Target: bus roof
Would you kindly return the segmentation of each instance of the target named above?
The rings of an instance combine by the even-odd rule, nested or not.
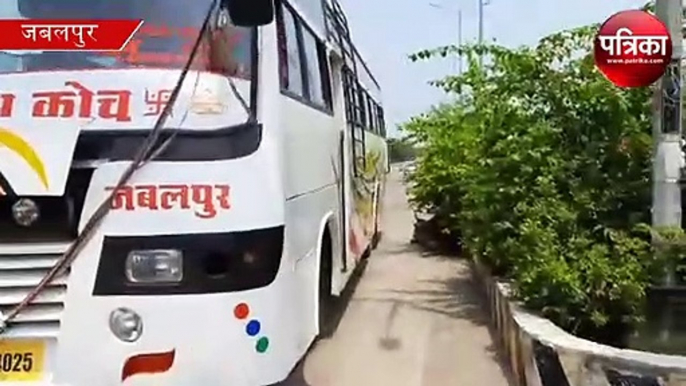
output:
[[[355,52],[358,75],[360,81],[362,85],[376,102],[381,103],[381,90],[380,86],[378,82],[372,73],[367,64],[355,46],[353,45],[354,52]]]

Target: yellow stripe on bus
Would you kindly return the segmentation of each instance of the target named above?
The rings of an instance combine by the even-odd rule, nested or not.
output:
[[[29,143],[19,136],[8,130],[0,127],[0,146],[4,146],[15,153],[24,160],[39,178],[43,186],[47,189],[49,189],[49,184],[45,166],[41,158],[40,157]]]

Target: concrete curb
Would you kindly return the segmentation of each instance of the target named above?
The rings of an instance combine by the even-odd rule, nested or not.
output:
[[[477,260],[472,262],[472,272],[487,295],[491,321],[495,328],[498,340],[510,365],[517,386],[686,386],[686,357],[655,354],[641,351],[619,349],[578,338],[564,331],[546,319],[535,315],[523,309],[511,299],[509,286],[494,279],[487,268]]]

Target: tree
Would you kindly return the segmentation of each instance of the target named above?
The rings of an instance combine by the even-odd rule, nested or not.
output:
[[[402,162],[414,159],[416,152],[413,144],[407,139],[403,139],[389,138],[387,141],[389,149],[389,155],[391,162]]]
[[[551,35],[541,40],[537,46],[513,49],[493,44],[456,47],[452,46],[418,52],[411,59],[422,60],[461,53],[468,58],[469,67],[463,75],[445,77],[432,83],[448,92],[462,95],[459,100],[412,119],[403,128],[421,147],[411,193],[414,205],[441,214],[450,231],[463,237],[462,244],[474,255],[480,256],[496,273],[511,279],[519,299],[570,332],[611,344],[620,344],[625,331],[640,319],[652,258],[648,229],[651,190],[650,185],[651,131],[650,89],[619,89],[606,80],[594,66],[591,47],[597,26],[588,26]],[[484,67],[478,65],[481,53],[490,59]]]
[[[647,1],[641,9],[647,12],[655,13],[655,1]]]

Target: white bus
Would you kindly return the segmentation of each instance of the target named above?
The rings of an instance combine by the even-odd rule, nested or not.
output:
[[[327,304],[341,293],[358,263],[372,250],[381,232],[379,221],[388,159],[379,86],[351,41],[345,16],[336,0],[220,0],[52,0],[1,0],[0,19],[141,19],[145,22],[123,52],[0,52],[0,312],[0,384],[100,386],[118,385],[247,386],[275,384],[285,379],[318,335],[327,334]]]

